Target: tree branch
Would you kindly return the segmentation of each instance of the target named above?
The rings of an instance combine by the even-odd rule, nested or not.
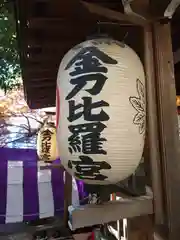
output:
[[[18,138],[11,141],[7,142],[3,145],[2,144],[1,148],[5,148],[8,144],[18,141],[22,139],[27,138],[27,136],[23,136],[23,137]]]

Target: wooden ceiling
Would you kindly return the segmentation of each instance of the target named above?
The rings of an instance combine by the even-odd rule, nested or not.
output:
[[[174,16],[172,20],[171,26],[172,38],[172,45],[174,56],[174,67],[175,73],[176,85],[176,89],[177,95],[180,95],[180,8],[178,8],[177,11]]]
[[[64,1],[56,0],[34,0],[28,1],[20,0],[16,0],[18,38],[19,43],[22,71],[25,93],[27,102],[30,108],[41,108],[55,105],[56,83],[56,78],[59,65],[65,53],[75,45],[85,40],[88,36],[99,33],[97,32],[107,33],[116,39],[121,41],[126,35],[126,43],[130,44],[132,47],[136,46],[136,50],[141,56],[141,51],[139,41],[141,39],[136,37],[141,34],[140,28],[127,26],[123,27],[118,24],[118,18],[122,17],[123,10],[122,1],[120,0],[86,0],[86,2],[97,3],[101,6],[116,11],[113,15],[114,19],[110,20],[109,21],[108,16],[103,16],[100,14],[91,13],[80,1],[74,0],[68,0]],[[173,23],[173,48],[175,52],[180,45],[178,38],[180,29],[177,15]],[[169,1],[167,0],[153,0],[157,4],[153,5],[154,14],[156,15],[162,14]],[[137,4],[138,1],[141,7],[145,1],[143,0],[134,0]],[[156,12],[157,9],[162,11],[162,13]],[[137,10],[141,10],[139,6]],[[112,22],[110,24],[106,22]]]

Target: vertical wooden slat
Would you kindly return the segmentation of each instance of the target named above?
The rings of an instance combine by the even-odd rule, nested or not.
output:
[[[154,43],[155,57],[156,77],[156,81],[159,112],[159,125],[160,131],[161,153],[163,169],[163,173],[164,185],[166,201],[167,218],[167,223],[169,230],[169,239],[172,240],[179,239],[180,233],[180,209],[179,205],[180,199],[180,161],[178,151],[179,146],[178,131],[177,113],[176,106],[176,97],[175,84],[173,64],[173,58],[171,40],[171,35],[170,24],[165,24],[155,23],[153,27],[154,27]]]
[[[72,203],[72,176],[66,171],[64,172],[65,176],[64,192],[64,224],[67,225],[68,223],[68,216],[69,218],[68,214],[69,216],[68,212],[68,208]]]
[[[147,117],[148,137],[149,149],[149,153],[151,168],[151,177],[153,190],[154,200],[154,204],[155,218],[156,224],[162,224],[164,219],[163,212],[162,186],[161,166],[160,161],[160,156],[158,136],[158,120],[157,116],[156,95],[156,87],[154,71],[154,65],[152,39],[152,29],[150,25],[149,25],[144,28],[144,61],[146,76],[146,84],[147,92],[146,90],[147,98],[147,113],[148,113]]]

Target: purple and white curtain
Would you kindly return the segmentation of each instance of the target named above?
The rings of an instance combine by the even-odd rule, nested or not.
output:
[[[38,166],[37,161],[36,151],[31,149],[15,149],[5,148],[0,150],[0,224],[7,223],[11,223],[27,221],[34,220],[40,218],[45,218],[50,217],[56,215],[63,215],[64,195],[64,186],[63,171],[57,168],[41,170]],[[75,206],[79,204],[79,199],[78,184],[74,179],[73,183],[72,202]]]

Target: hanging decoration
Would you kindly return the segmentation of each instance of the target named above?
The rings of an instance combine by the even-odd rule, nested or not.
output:
[[[48,122],[41,128],[38,134],[37,141],[37,153],[40,161],[49,162],[51,162],[57,159],[58,157],[57,147],[56,138],[56,128],[54,124],[55,123]]]
[[[128,46],[120,42],[107,38],[100,38],[86,41],[72,48],[63,58],[59,69],[57,81],[57,113],[58,111],[57,139],[58,149],[62,163],[67,171],[71,174],[89,184],[105,184],[116,183],[126,178],[134,173],[141,160],[144,146],[144,141],[146,125],[145,80],[145,76],[143,66],[137,54]]]

